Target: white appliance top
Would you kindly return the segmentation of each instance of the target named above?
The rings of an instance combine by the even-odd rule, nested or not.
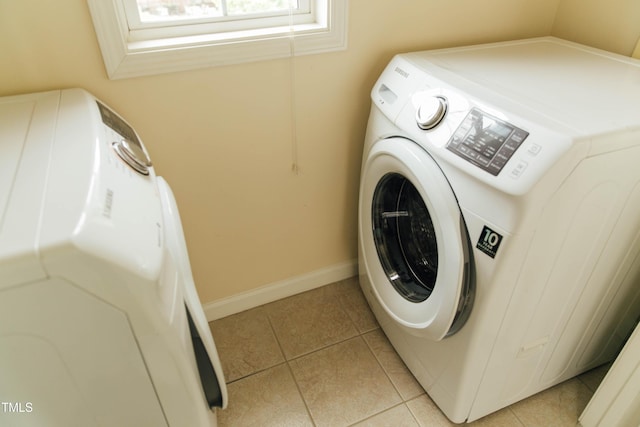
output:
[[[531,39],[455,48],[399,54],[392,59],[371,91],[372,103],[397,127],[398,131],[421,145],[440,161],[442,167],[449,165],[505,193],[519,195],[526,193],[568,152],[572,152],[572,161],[623,149],[640,144],[640,61],[551,37]]]
[[[155,175],[149,161],[138,158],[146,155],[146,151],[130,126],[90,94],[80,88],[54,91],[0,98],[0,287],[46,277],[49,262],[60,255],[61,249],[84,252],[148,279],[159,276],[162,259],[162,215]]]
[[[34,108],[35,102],[26,101],[21,103],[11,104],[0,104],[0,128],[5,129],[3,136],[3,143],[0,143],[0,213],[4,214],[10,191],[13,186],[14,179],[26,138]],[[8,140],[13,141],[13,143],[7,143]]]
[[[0,263],[0,276],[5,284],[11,285],[11,277],[20,276],[25,280],[34,280],[45,275],[39,263],[35,247],[42,211],[42,204],[46,187],[45,183],[54,134],[60,95],[56,91],[32,95],[24,95],[0,98],[0,260],[4,259],[8,262]]]
[[[500,43],[409,54],[405,56],[418,65],[431,69],[429,62],[438,65],[449,72],[524,104],[586,134],[596,134],[618,130],[624,128],[640,126],[640,61],[550,37],[513,42]]]

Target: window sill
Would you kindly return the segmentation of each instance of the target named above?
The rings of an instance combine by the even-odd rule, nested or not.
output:
[[[341,50],[346,49],[346,30],[347,0],[333,0],[325,22],[274,28],[142,41],[134,41],[126,23],[126,18],[118,0],[88,0],[96,32],[109,78],[118,79],[191,70],[195,69],[271,59]]]

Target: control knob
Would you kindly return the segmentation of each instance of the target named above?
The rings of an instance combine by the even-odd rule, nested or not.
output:
[[[153,165],[149,157],[143,149],[138,145],[126,139],[122,139],[112,144],[115,151],[121,159],[127,163],[131,167],[138,172],[144,175],[149,175],[149,168]]]
[[[435,127],[442,121],[447,111],[448,104],[446,98],[439,96],[430,96],[423,100],[418,107],[416,113],[416,121],[419,128],[425,130],[433,129]]]

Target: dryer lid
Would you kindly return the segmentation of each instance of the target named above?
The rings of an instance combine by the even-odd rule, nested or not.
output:
[[[36,102],[32,101],[12,102],[0,103],[0,128],[1,132],[0,145],[0,216],[0,226],[6,212],[6,207],[12,190],[20,160],[27,137],[29,127],[35,108]]]
[[[34,94],[13,96],[0,98],[0,274],[2,284],[7,285],[24,280],[33,280],[44,275],[38,265],[39,261],[35,253],[36,241],[42,208],[47,170],[52,144],[59,100],[59,91]]]

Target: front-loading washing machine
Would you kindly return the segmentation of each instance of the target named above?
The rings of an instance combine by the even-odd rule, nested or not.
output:
[[[227,391],[218,354],[194,284],[179,213],[171,188],[155,171],[142,141],[130,125],[103,103],[79,88],[0,98],[0,403],[0,424],[21,427],[50,426],[94,426],[143,427],[176,426],[212,427],[217,424],[215,408],[227,406]]]
[[[443,412],[454,422],[472,421],[614,358],[640,315],[640,109],[640,62],[552,37],[510,42],[401,54],[392,59],[374,86],[362,164],[359,207],[359,266],[361,287],[386,335],[412,373]]]

